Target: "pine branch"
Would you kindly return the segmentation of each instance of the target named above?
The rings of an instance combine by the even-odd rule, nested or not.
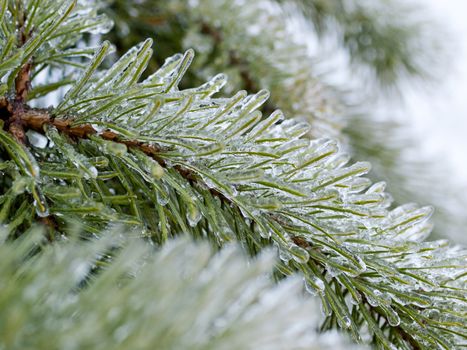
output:
[[[11,105],[7,105],[5,108],[11,110],[11,115],[5,124],[9,131],[18,142],[25,144],[26,140],[22,117],[21,116],[23,112],[23,104],[27,97],[30,86],[30,73],[32,66],[32,64],[29,59],[21,68],[15,79],[15,101]],[[22,6],[22,2],[16,2],[16,11],[19,12],[17,29],[18,35],[18,50],[26,43],[29,38],[31,33],[26,33],[25,25],[26,21],[26,15]]]
[[[262,107],[265,114],[279,108],[288,116],[308,120],[311,126],[310,133],[313,137],[339,137],[344,120],[340,116],[340,110],[337,102],[339,93],[335,89],[324,82],[314,64],[321,57],[309,57],[306,46],[295,41],[296,34],[291,28],[289,18],[274,1],[257,1],[244,6],[240,3],[223,0],[202,0],[196,4],[185,1],[180,1],[176,7],[161,1],[142,2],[138,14],[134,17],[125,16],[129,11],[127,2],[116,0],[113,4],[113,10],[109,13],[116,21],[125,23],[135,29],[131,34],[120,37],[117,32],[109,36],[113,42],[117,42],[123,53],[155,30],[159,32],[159,42],[163,52],[171,53],[192,48],[198,52],[198,58],[192,73],[187,78],[191,86],[199,84],[207,80],[219,71],[228,73],[230,82],[225,91],[230,94],[242,89],[249,91],[256,91],[267,88],[271,93],[271,99]],[[259,39],[258,33],[250,29],[250,25],[265,28]],[[165,18],[161,25],[157,27],[158,20],[161,16]],[[232,13],[236,13],[236,17],[229,16]]]
[[[162,152],[171,150],[156,144],[149,144],[134,140],[129,140],[121,139],[119,134],[110,130],[104,130],[99,132],[90,124],[84,124],[77,126],[73,126],[74,119],[71,116],[64,119],[58,119],[51,117],[46,109],[32,108],[26,105],[22,105],[20,109],[22,113],[15,115],[16,111],[15,108],[10,106],[18,102],[9,103],[5,98],[4,107],[7,112],[12,111],[9,120],[15,119],[18,120],[24,131],[31,130],[44,134],[49,126],[51,126],[78,143],[80,139],[88,139],[93,135],[97,135],[104,140],[121,144],[131,149],[135,149],[140,151],[153,159],[163,167],[167,166],[166,161],[159,156]],[[190,181],[199,181],[191,170],[178,166],[174,167],[182,177]],[[210,192],[228,204],[233,204],[223,194],[211,188]],[[10,126],[10,132],[14,137],[15,135]]]
[[[303,277],[310,292],[319,295],[326,318],[321,329],[341,328],[347,330],[357,342],[365,341],[384,349],[401,348],[459,348],[466,337],[466,327],[463,323],[467,309],[465,270],[467,254],[462,248],[451,248],[443,241],[425,242],[431,228],[429,221],[432,209],[409,205],[391,208],[391,200],[381,183],[373,185],[363,177],[369,170],[367,162],[347,165],[348,157],[342,154],[335,142],[323,139],[311,141],[303,136],[309,133],[309,125],[295,120],[285,120],[279,110],[264,118],[259,110],[269,97],[267,90],[248,96],[242,91],[230,98],[212,98],[226,83],[225,75],[218,75],[200,87],[180,90],[179,85],[193,58],[193,50],[170,57],[159,70],[145,79],[141,78],[152,56],[152,40],[146,40],[132,49],[107,69],[101,67],[111,50],[110,43],[104,42],[89,61],[76,68],[72,84],[57,106],[47,111],[22,107],[21,122],[27,124],[29,145],[18,142],[7,130],[0,130],[1,170],[4,175],[1,179],[0,220],[5,226],[6,236],[16,238],[38,218],[55,216],[58,234],[67,232],[69,219],[78,220],[87,236],[99,235],[110,222],[136,227],[155,243],[164,243],[172,236],[185,232],[223,247],[230,241],[239,241],[252,255],[271,245],[276,247],[282,262],[277,268],[278,279],[299,272]],[[36,16],[51,17],[49,24],[39,29],[36,43],[26,42],[29,52],[10,67],[1,62],[0,69],[7,72],[7,89],[14,90],[14,78],[26,60],[54,62],[53,53],[44,54],[43,45],[70,29],[77,36],[84,28],[74,26],[87,15],[79,12],[73,18],[72,5],[65,1],[56,5],[66,10],[55,14],[54,8],[42,7]],[[10,119],[10,102],[3,100],[0,116]],[[73,47],[78,42],[74,36],[68,43]],[[1,48],[5,47],[6,36],[2,35]],[[154,146],[158,152],[153,158]]]

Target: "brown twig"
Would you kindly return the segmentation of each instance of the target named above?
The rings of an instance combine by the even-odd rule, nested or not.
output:
[[[12,110],[11,115],[5,126],[8,130],[19,143],[24,144],[26,143],[26,139],[24,127],[24,122],[22,116],[25,108],[24,103],[27,99],[27,96],[31,86],[30,77],[32,66],[32,61],[30,58],[21,68],[15,79],[15,101],[10,105]],[[23,46],[31,36],[31,32],[27,33],[25,28],[26,18],[26,14],[22,7],[21,2],[17,2],[17,9],[20,14],[18,17],[19,19],[17,24],[18,32],[18,43],[17,45],[19,48]]]
[[[2,110],[7,108],[9,104],[7,98],[3,96],[0,96],[0,110]]]
[[[30,61],[23,65],[18,74],[15,80],[16,101],[21,102],[26,101],[27,97],[29,91],[31,86],[30,79],[30,74],[32,66],[32,62]]]
[[[124,139],[118,134],[110,130],[105,130],[101,132],[97,132],[91,124],[84,124],[77,126],[73,126],[74,118],[64,119],[60,119],[54,118],[49,115],[48,111],[43,109],[27,108],[21,115],[21,122],[25,130],[30,129],[40,133],[44,133],[44,126],[49,125],[54,127],[60,132],[65,134],[73,140],[86,139],[93,135],[98,136],[105,140],[114,142],[126,145],[128,148],[137,149],[144,153],[159,163],[163,167],[167,166],[166,161],[160,156],[164,151],[163,147],[156,144],[149,144],[134,140]],[[191,182],[199,182],[198,178],[194,172],[179,165],[173,167],[181,176]],[[220,192],[214,189],[210,189],[211,194],[231,204],[231,201]]]

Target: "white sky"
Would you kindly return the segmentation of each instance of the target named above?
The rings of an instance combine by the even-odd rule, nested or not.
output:
[[[431,8],[432,16],[436,18],[450,35],[445,39],[447,45],[453,52],[448,53],[453,57],[447,66],[447,73],[439,83],[430,88],[429,92],[410,92],[408,98],[408,113],[413,119],[413,127],[420,140],[420,145],[430,154],[437,158],[446,159],[448,164],[452,167],[455,182],[467,189],[467,0],[427,0],[419,2],[425,6]]]

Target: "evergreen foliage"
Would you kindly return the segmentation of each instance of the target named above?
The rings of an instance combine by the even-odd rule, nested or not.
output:
[[[96,48],[85,46],[82,33],[106,33],[112,23],[97,12],[104,2],[84,1],[0,0],[0,77],[1,81],[0,180],[0,220],[4,226],[1,261],[8,267],[1,279],[16,281],[2,301],[14,300],[24,318],[29,312],[38,319],[47,314],[52,324],[60,324],[64,332],[56,337],[58,343],[90,348],[98,344],[78,342],[91,332],[124,348],[167,341],[167,348],[192,346],[201,348],[248,344],[253,347],[249,333],[259,331],[258,346],[290,341],[290,348],[315,346],[314,315],[301,309],[299,299],[285,282],[277,288],[253,279],[266,270],[258,262],[246,270],[232,251],[222,252],[208,264],[207,250],[188,243],[167,243],[168,239],[184,233],[220,248],[235,241],[253,256],[273,244],[280,258],[275,271],[276,280],[298,273],[304,278],[306,290],[319,297],[325,318],[319,330],[343,329],[358,343],[370,343],[380,349],[456,349],[466,345],[466,251],[442,241],[429,242],[431,208],[408,204],[393,208],[383,183],[373,184],[363,176],[371,169],[367,162],[349,163],[349,157],[340,151],[337,142],[327,139],[308,140],[310,125],[298,119],[285,119],[278,109],[263,116],[260,110],[270,95],[265,89],[250,96],[243,90],[230,97],[214,97],[226,83],[226,75],[219,74],[197,87],[181,87],[181,81],[194,57],[193,49],[170,57],[154,73],[144,74],[152,56],[152,39],[148,39],[128,50],[121,58],[112,63],[112,45],[107,40]],[[103,269],[92,273],[74,265],[69,256],[84,257],[87,266],[120,238],[103,235],[109,224],[119,224],[137,231],[149,242],[170,245],[155,256],[138,243],[110,256]],[[188,335],[165,340],[164,327],[191,326],[171,319],[171,308],[190,299],[209,300],[212,313],[201,311],[196,301],[187,305],[186,318],[200,322],[196,341]],[[86,242],[55,243],[50,247],[36,248],[34,225],[39,221],[45,225],[49,242],[70,234],[69,221],[78,221]],[[33,332],[32,336],[47,343],[49,324],[34,328],[35,320],[18,320],[1,339],[5,347],[26,332]],[[232,307],[232,312],[245,312],[245,318],[224,319],[218,315],[244,286],[252,287],[249,303]],[[54,303],[32,307],[28,286],[42,295],[58,295]],[[147,292],[171,301],[158,315],[151,314],[152,307]],[[55,107],[43,108],[38,98],[52,92],[58,96],[67,89]],[[128,319],[107,320],[114,303],[128,310]],[[178,280],[171,271],[179,271],[183,265],[199,281]],[[266,287],[271,295],[271,310],[255,298]],[[172,295],[173,288],[160,289],[159,280],[174,287],[186,285],[188,290]],[[79,310],[88,318],[75,334],[68,333],[81,318]],[[148,320],[153,320],[162,328],[144,333]],[[101,327],[90,331],[89,324],[107,317]],[[142,328],[125,343],[129,331],[140,324]],[[55,283],[51,293],[41,289],[41,283]],[[2,309],[1,319],[11,319],[12,309]],[[203,271],[213,278],[212,284],[202,280]],[[210,299],[219,290],[233,293]],[[134,295],[135,304],[125,304],[129,295]],[[308,81],[297,87],[308,93]],[[266,317],[274,318],[274,326],[262,321]],[[282,298],[286,292],[288,301],[280,304],[276,298]],[[224,323],[217,334],[214,323]],[[49,268],[53,260],[58,262],[57,269]],[[272,86],[276,95],[285,90]],[[193,292],[189,285],[203,286]],[[123,273],[131,277],[119,282]],[[143,264],[139,258],[149,256]],[[298,320],[288,318],[291,312]]]
[[[0,347],[6,349],[209,349],[311,349],[340,349],[353,349],[352,345],[335,334],[318,334],[314,330],[317,326],[319,312],[316,305],[300,293],[300,280],[296,277],[285,280],[276,286],[268,276],[274,263],[271,251],[248,263],[237,247],[230,246],[214,256],[206,243],[195,244],[184,238],[169,243],[155,253],[150,246],[140,241],[130,241],[120,232],[106,232],[100,240],[80,241],[75,237],[50,245],[43,241],[41,232],[33,229],[16,241],[3,243],[0,247],[2,293],[0,297],[1,312],[0,325],[1,332]],[[41,248],[40,254],[31,253]],[[112,262],[108,261],[110,253]]]
[[[356,0],[347,1],[337,0],[282,1],[278,0],[245,1],[239,0],[173,0],[169,1],[141,0],[137,7],[125,0],[112,0],[106,12],[120,25],[107,36],[121,55],[139,42],[157,33],[157,55],[150,63],[150,69],[155,69],[163,64],[164,57],[193,48],[198,56],[182,82],[184,87],[199,85],[221,71],[229,75],[229,83],[224,90],[229,95],[239,90],[256,91],[267,88],[272,96],[261,108],[264,114],[269,114],[276,109],[281,109],[287,118],[299,118],[311,123],[309,135],[313,138],[329,137],[338,138],[355,160],[371,160],[374,166],[370,176],[374,181],[386,180],[398,205],[410,201],[438,207],[433,219],[436,237],[449,237],[460,243],[465,243],[464,227],[467,223],[464,215],[457,209],[466,206],[466,200],[457,195],[458,189],[447,184],[436,194],[431,188],[445,182],[439,180],[450,176],[441,162],[407,154],[415,147],[413,140],[399,138],[405,124],[396,121],[392,113],[387,117],[381,117],[375,107],[375,96],[397,91],[399,86],[439,75],[440,62],[444,56],[440,46],[441,29],[421,8],[408,1],[392,0],[378,1]],[[334,71],[343,72],[346,77],[345,82],[334,79]]]

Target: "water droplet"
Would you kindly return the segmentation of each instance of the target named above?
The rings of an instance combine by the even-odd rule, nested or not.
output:
[[[90,166],[87,170],[89,171],[85,173],[85,178],[89,178],[96,179],[98,175],[98,171],[96,167],[94,166]]]
[[[435,309],[431,309],[429,310],[424,310],[423,313],[424,316],[436,321],[440,320],[440,318],[441,314],[440,314],[439,310]]]
[[[361,294],[357,291],[355,291],[355,296],[354,294],[350,294],[350,301],[353,305],[357,305],[361,304],[362,300]]]
[[[306,291],[312,295],[316,296],[319,292],[319,294],[323,294],[325,290],[325,285],[322,279],[313,276],[306,279],[305,280],[305,287]]]
[[[12,186],[11,191],[12,189],[13,194],[18,195],[24,192],[28,187],[31,183],[31,182],[28,178],[24,177],[17,177],[13,183]]]
[[[322,298],[322,302],[320,307],[321,313],[324,315],[322,316],[328,317],[332,315],[332,310],[330,306],[326,300]]]
[[[376,298],[375,298],[371,295],[370,294],[366,294],[366,298],[368,302],[371,306],[375,307],[379,306],[379,303]]]
[[[27,134],[28,140],[32,146],[43,149],[47,147],[48,141],[49,141],[47,137],[37,132],[30,130],[28,130]]]
[[[117,156],[124,156],[127,152],[127,146],[123,144],[109,141],[110,142],[105,142],[105,144],[104,149],[109,153],[113,154]]]
[[[150,171],[151,175],[156,179],[158,180],[162,178],[164,174],[164,168],[156,162],[151,162]]]
[[[285,249],[283,247],[279,247],[279,258],[283,261],[287,263],[289,262],[291,258],[292,258],[290,253]]]
[[[289,249],[292,255],[292,257],[296,262],[304,264],[308,261],[310,257],[308,252],[303,248],[296,245],[291,245]]]
[[[49,216],[49,210],[47,205],[45,201],[44,202],[35,200],[33,203],[34,207],[35,207],[36,213],[39,217],[45,217]]]
[[[165,192],[157,191],[156,193],[157,203],[161,205],[162,206],[166,206],[169,201],[169,197]]]
[[[396,311],[391,307],[389,306],[380,305],[380,307],[382,310],[385,316],[385,317],[389,324],[390,325],[394,327],[398,326],[400,323],[400,318]]]
[[[187,219],[188,222],[191,227],[195,227],[201,219],[202,218],[202,214],[198,208],[195,205],[191,204],[190,206],[189,204],[188,210],[186,215]]]
[[[341,321],[338,317],[338,323],[341,328],[346,328],[346,329],[350,328],[352,324],[351,320],[348,316],[344,316]]]

